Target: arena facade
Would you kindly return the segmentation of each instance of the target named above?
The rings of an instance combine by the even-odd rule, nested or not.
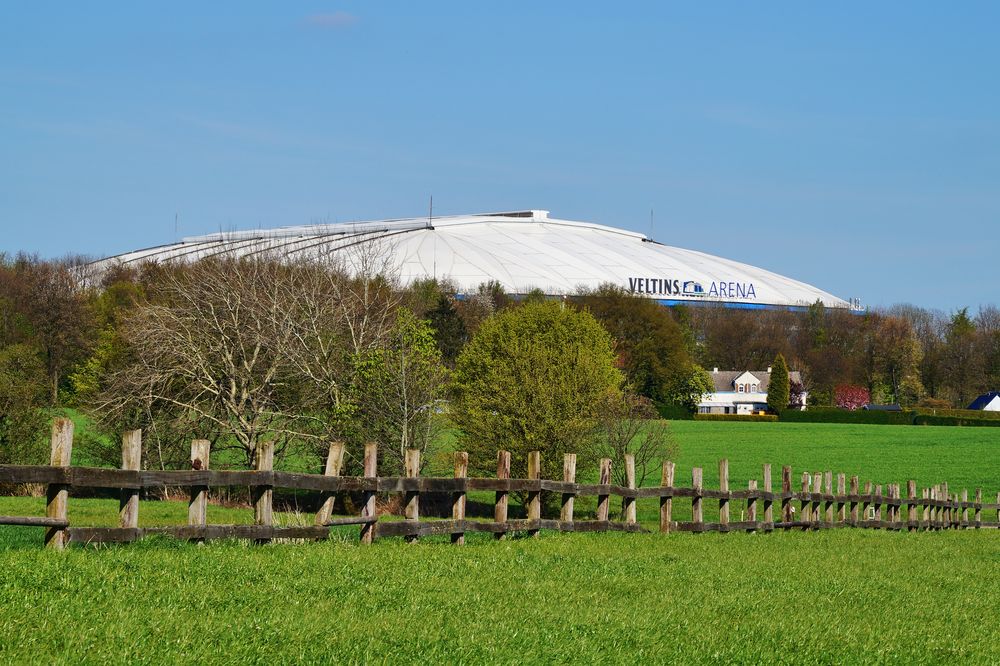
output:
[[[355,265],[358,255],[375,250],[386,255],[404,283],[430,277],[452,281],[460,295],[475,292],[479,285],[493,280],[508,293],[518,295],[538,290],[553,296],[575,294],[581,287],[592,289],[609,282],[669,306],[685,304],[716,304],[736,308],[788,308],[797,310],[819,301],[829,308],[860,309],[860,302],[844,300],[818,288],[751,265],[698,252],[664,245],[642,234],[598,224],[550,218],[547,210],[522,211],[285,227],[269,230],[233,231],[186,238],[180,242],[110,257],[91,265],[99,271],[116,264],[191,260],[225,253],[241,255],[276,254],[290,258],[329,253],[343,257],[346,265]]]

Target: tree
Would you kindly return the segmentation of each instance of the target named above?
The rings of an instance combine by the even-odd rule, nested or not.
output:
[[[919,366],[922,355],[920,345],[909,323],[905,319],[890,315],[883,315],[876,321],[874,329],[875,341],[875,369],[878,383],[887,389],[889,402],[911,404],[920,399],[922,391],[919,376]]]
[[[789,385],[789,407],[796,409],[800,409],[805,406],[805,399],[806,389],[802,382],[795,380],[790,380]]]
[[[416,448],[426,453],[438,434],[437,401],[443,396],[447,373],[441,362],[441,355],[428,321],[419,319],[408,309],[402,308],[382,347],[369,351],[360,358],[356,380],[358,415],[364,437],[388,445],[382,458],[383,466],[394,474],[403,474],[406,449]],[[427,458],[425,454],[422,459],[426,464]]]
[[[188,266],[176,266],[162,274],[160,283],[151,290],[153,299],[142,304],[124,318],[122,336],[128,351],[127,361],[117,368],[98,399],[104,417],[166,432],[189,429],[201,437],[225,441],[216,448],[234,448],[242,453],[249,467],[253,465],[258,442],[264,438],[274,440],[279,453],[290,439],[314,436],[315,424],[303,415],[291,395],[299,384],[285,353],[297,343],[296,308],[285,297],[286,283],[293,280],[291,270],[274,260],[224,257],[203,260]]]
[[[596,290],[584,293],[578,300],[611,334],[615,340],[621,366],[628,382],[637,393],[659,403],[673,402],[675,388],[681,385],[691,377],[693,366],[682,330],[667,309],[650,299],[632,294],[614,285],[603,285]]]
[[[943,355],[944,375],[944,384],[959,407],[965,407],[982,388],[983,368],[981,350],[977,344],[977,333],[975,325],[968,315],[967,308],[963,308],[953,315],[947,327],[945,335],[945,347]]]
[[[21,277],[16,298],[17,307],[30,327],[32,341],[39,350],[47,372],[49,388],[49,403],[59,405],[59,390],[68,370],[85,355],[93,336],[92,320],[84,291],[67,263],[44,262],[32,257],[21,256],[14,264],[14,269]]]
[[[681,406],[693,414],[697,410],[697,406],[704,395],[715,391],[714,382],[708,372],[698,364],[692,364],[686,376],[677,377],[675,381],[668,389],[666,402]]]
[[[502,311],[485,321],[459,356],[454,376],[453,420],[461,431],[460,442],[471,454],[470,465],[483,473],[493,469],[497,449],[513,451],[512,474],[522,477],[526,472],[526,453],[532,450],[541,450],[543,471],[548,478],[561,478],[564,452],[585,453],[579,462],[582,469],[595,465],[589,454],[596,441],[598,418],[604,405],[621,390],[622,375],[616,367],[612,338],[592,315],[555,302],[537,302]]]
[[[615,484],[627,486],[624,460],[625,454],[632,454],[635,460],[636,484],[641,487],[648,475],[654,473],[653,466],[664,460],[675,460],[679,452],[679,447],[670,430],[669,421],[657,420],[657,410],[649,399],[626,391],[614,395],[610,395],[599,419],[602,438],[599,448],[599,455],[612,459],[612,475]]]
[[[779,353],[775,358],[772,365],[772,370],[768,387],[767,399],[768,409],[775,413],[779,414],[789,406],[790,396],[790,387],[789,374],[786,362],[783,355]]]
[[[838,385],[835,390],[835,405],[841,409],[856,410],[870,403],[870,395],[868,390],[864,387],[852,385]]]
[[[40,443],[44,431],[45,421],[42,411],[46,394],[46,383],[45,370],[34,349],[23,343],[0,347],[0,464],[43,464],[45,460],[45,446]]]

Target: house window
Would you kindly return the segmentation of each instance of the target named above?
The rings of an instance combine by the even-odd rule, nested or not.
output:
[[[759,388],[759,385],[755,384],[753,385],[752,386],[752,392],[758,392]]]
[[[744,385],[740,384],[737,388],[739,393],[743,393],[744,391]]]

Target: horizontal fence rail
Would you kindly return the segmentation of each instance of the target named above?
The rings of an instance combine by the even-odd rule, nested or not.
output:
[[[717,532],[803,529],[810,530],[847,527],[901,530],[1000,527],[1000,492],[995,503],[983,503],[981,489],[976,489],[971,502],[967,491],[952,493],[945,482],[917,492],[916,483],[860,486],[858,478],[832,473],[802,473],[800,490],[794,491],[790,466],[781,469],[780,490],[773,490],[770,464],[762,465],[762,487],[752,478],[746,490],[730,490],[728,460],[719,461],[719,489],[704,488],[702,468],[693,468],[690,487],[675,485],[675,463],[664,461],[660,486],[636,488],[634,457],[624,456],[626,486],[611,483],[611,459],[600,460],[599,484],[576,483],[576,454],[565,455],[562,481],[540,479],[541,459],[539,452],[528,453],[528,478],[510,478],[510,452],[498,451],[496,478],[468,478],[468,454],[456,453],[454,477],[419,477],[420,452],[407,451],[404,476],[377,476],[377,445],[365,445],[362,477],[341,476],[345,449],[341,443],[331,443],[323,475],[273,471],[273,449],[270,443],[259,444],[255,471],[209,470],[209,441],[192,441],[191,470],[141,471],[141,431],[131,431],[123,436],[123,469],[70,467],[73,433],[72,421],[60,418],[53,424],[51,465],[43,466],[0,465],[0,484],[46,484],[47,516],[0,516],[0,525],[46,527],[45,544],[58,549],[69,543],[130,542],[156,533],[189,540],[240,538],[265,543],[274,539],[325,539],[334,527],[359,525],[362,544],[384,537],[403,537],[409,540],[435,535],[450,535],[452,543],[463,544],[466,532],[486,532],[498,538],[519,531],[536,537],[541,529],[569,532],[645,531],[636,520],[636,500],[658,498],[660,505],[659,531]],[[119,489],[121,498],[119,527],[71,527],[67,507],[70,489]],[[138,523],[140,491],[167,487],[190,489],[188,525],[139,528]],[[211,487],[245,486],[251,493],[256,522],[250,525],[208,525],[206,508]],[[283,527],[273,525],[273,492],[275,488],[320,492],[321,502],[312,525]],[[452,495],[452,520],[420,520],[420,497],[430,493]],[[494,491],[494,521],[465,519],[467,492]],[[403,495],[404,520],[380,520],[374,502],[378,493]],[[360,516],[333,516],[336,493],[361,494]],[[574,500],[586,496],[597,497],[596,520],[575,520]],[[524,493],[527,519],[508,519],[508,497],[511,492]],[[541,493],[561,495],[559,519],[542,518]],[[673,499],[691,500],[691,521],[673,520]],[[704,521],[704,500],[718,501],[719,522]],[[621,521],[609,520],[609,501],[612,496],[622,501]],[[739,520],[731,520],[734,501],[746,502]],[[996,520],[984,521],[983,511],[992,512]]]

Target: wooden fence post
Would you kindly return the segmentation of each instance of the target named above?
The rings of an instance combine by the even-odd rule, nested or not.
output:
[[[843,473],[838,473],[837,480],[837,488],[836,492],[837,496],[837,521],[841,524],[845,523],[847,518],[846,509],[846,505],[844,497],[846,493],[846,475]]]
[[[821,525],[823,517],[822,512],[822,478],[823,476],[821,472],[816,472],[813,477],[813,490],[812,513],[811,519],[813,523],[813,529],[818,529]]]
[[[508,491],[504,490],[498,490],[495,494],[495,511],[494,520],[501,525],[505,525],[508,519]],[[497,460],[497,480],[508,480],[510,477],[510,465],[511,455],[509,451],[499,450]],[[496,540],[502,540],[505,535],[505,529],[495,533]]]
[[[947,482],[942,483],[941,498],[944,502],[943,521],[943,527],[946,529],[950,527],[952,518],[951,513],[951,505],[950,503],[951,497],[949,493]]]
[[[335,441],[329,444],[328,454],[325,465],[324,471],[324,475],[330,477],[339,477],[342,471],[345,447],[343,442]],[[323,526],[329,521],[333,513],[335,498],[335,493],[329,492],[324,492],[321,496],[321,502],[316,514],[314,522],[316,526]]]
[[[792,518],[792,507],[790,495],[791,489],[792,470],[790,466],[783,466],[782,470],[781,489],[782,494],[781,505],[781,512],[782,522],[785,523],[785,529],[789,529]]]
[[[907,497],[909,501],[907,513],[907,529],[910,531],[914,530],[918,527],[917,520],[916,480],[907,480]]]
[[[561,522],[571,524],[574,522],[574,503],[575,493],[569,492],[565,492],[562,496],[562,503],[560,517]],[[564,453],[563,480],[566,483],[575,483],[577,458],[576,453]]]
[[[757,498],[752,494],[748,497],[747,504],[747,521],[753,523],[757,523]],[[748,482],[748,490],[752,493],[757,490],[757,481],[751,478]]]
[[[800,522],[808,523],[812,521],[810,505],[811,483],[812,475],[808,472],[803,472],[801,481],[802,483],[801,487],[800,508]],[[808,526],[803,527],[808,529]]]
[[[865,482],[864,489],[864,495],[862,503],[862,521],[868,521],[868,509],[871,504],[872,498],[872,491],[873,489],[872,482],[869,480]]]
[[[898,506],[895,502],[897,499],[897,484],[888,484],[887,489],[887,516],[890,529],[896,529],[897,516],[898,512]]]
[[[405,507],[404,512],[405,520],[419,524],[419,500],[420,494],[419,490],[409,490],[405,492]],[[404,461],[405,476],[409,479],[416,479],[419,477],[420,465],[420,449],[411,448],[406,450]],[[411,535],[406,535],[405,540],[410,543],[418,541],[418,535],[415,534]]]
[[[849,493],[852,497],[849,503],[849,513],[851,525],[857,527],[859,520],[859,503],[857,499],[859,492],[859,478],[855,476],[850,477]]]
[[[922,511],[921,516],[922,522],[921,526],[925,529],[930,529],[930,506],[929,502],[930,496],[930,488],[922,488],[922,498],[921,505]]]
[[[967,504],[968,502],[968,490],[963,488],[961,495],[962,508],[961,521],[961,526],[965,528],[969,528],[969,512]]]
[[[695,525],[695,531],[700,531],[703,524],[702,492],[703,486],[703,470],[699,467],[692,468],[692,484],[694,493],[692,497],[692,520]]]
[[[609,494],[599,494],[596,519],[599,521],[609,521]],[[603,458],[600,460],[599,485],[606,486],[610,484],[611,476],[611,466],[612,462],[610,458]]]
[[[254,486],[254,492],[255,524],[262,526],[273,527],[273,486],[269,485]],[[261,472],[269,472],[273,471],[274,442],[270,440],[259,440],[257,444],[256,457],[256,471]],[[258,538],[256,543],[267,543],[271,538]]]
[[[670,532],[672,525],[672,495],[660,497],[660,531],[664,533]],[[661,487],[672,488],[674,483],[675,464],[670,461],[664,461],[662,466]]]
[[[763,501],[764,511],[765,530],[769,531],[773,529],[773,500],[767,496]],[[764,463],[762,469],[764,488],[764,492],[769,494],[773,492],[771,472],[771,465],[768,463]]]
[[[529,491],[527,495],[527,517],[530,524],[536,524],[540,523],[541,517],[541,491]],[[528,480],[540,480],[541,470],[540,451],[533,451],[528,453]],[[535,538],[539,536],[539,527],[533,527],[528,529],[528,534]]]
[[[360,538],[361,544],[371,544],[374,540],[376,525],[376,490],[365,490],[362,496],[362,517],[372,518],[373,522],[362,524]],[[366,479],[377,479],[377,444],[373,442],[365,443],[363,463],[363,474]]]
[[[729,493],[729,468],[728,459],[721,459],[719,462],[719,475],[720,491],[724,493]],[[730,503],[728,497],[723,497],[719,499],[719,507],[720,523],[724,532],[727,529],[730,521]]]
[[[929,488],[930,503],[930,520],[931,528],[935,530],[939,528],[938,521],[939,523],[939,509],[937,505],[937,501],[939,497],[939,486],[936,484]]]
[[[142,430],[131,430],[123,434],[122,441],[122,469],[137,471],[141,470],[142,444]],[[119,523],[122,528],[138,529],[139,495],[139,489],[121,489],[120,494],[120,504],[119,508],[120,518]]]
[[[882,509],[883,489],[881,484],[875,485],[875,499],[874,503],[875,519],[877,528],[881,528],[882,514]]]
[[[894,483],[892,486],[892,497],[895,502],[892,512],[892,516],[895,520],[896,526],[892,529],[903,530],[903,488],[899,483]]]
[[[455,491],[453,497],[452,518],[457,526],[462,526],[463,531],[451,534],[451,542],[458,545],[465,545],[464,523],[466,515],[467,494],[465,490]],[[454,478],[465,480],[468,474],[468,464],[469,456],[467,452],[456,452],[454,463]]]
[[[897,488],[896,484],[887,484],[887,498],[886,502],[887,508],[888,529],[896,529],[897,513],[897,505],[894,503],[897,498]]]
[[[188,517],[188,525],[193,526],[204,527],[207,523],[208,486],[195,486],[190,489]],[[208,470],[210,461],[210,440],[196,439],[191,441],[191,465],[193,470]]]
[[[832,471],[826,471],[824,479],[824,494],[826,495],[825,502],[825,520],[828,525],[826,526],[832,526],[834,522],[834,510],[833,487],[833,478]]]
[[[57,418],[53,423],[51,431],[51,450],[50,465],[54,467],[70,467],[72,450],[74,426],[72,421],[67,418]],[[47,500],[46,517],[62,521],[68,521],[68,484],[48,484],[46,491]],[[63,549],[68,542],[68,532],[66,527],[51,527],[46,530],[44,542],[47,546],[57,550]]]
[[[628,488],[634,490],[636,485],[635,458],[633,454],[625,454],[624,459],[626,478],[626,484]],[[637,520],[636,497],[626,497],[624,504],[624,514],[625,523],[629,525],[635,524]]]
[[[975,528],[977,529],[981,528],[981,515],[982,493],[981,488],[976,488],[975,493],[974,523]]]

